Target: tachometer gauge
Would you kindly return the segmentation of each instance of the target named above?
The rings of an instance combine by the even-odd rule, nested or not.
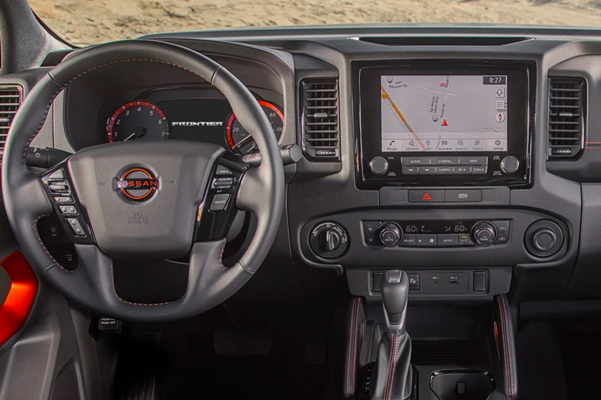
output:
[[[249,153],[256,152],[258,148],[254,140],[250,134],[238,121],[234,114],[232,113],[229,118],[226,127],[226,141],[230,149],[237,154],[245,155]],[[284,116],[281,110],[273,104],[265,101],[259,101],[259,104],[267,115],[277,139],[279,143],[283,131],[284,121]]]
[[[165,115],[158,107],[151,103],[144,101],[133,101],[124,105],[117,109],[107,122],[107,139],[109,143],[119,141],[142,140],[143,141],[169,139],[169,127]]]

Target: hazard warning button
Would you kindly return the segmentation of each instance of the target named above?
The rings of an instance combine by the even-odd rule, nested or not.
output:
[[[422,203],[426,203],[445,202],[444,190],[414,190],[412,189],[408,191],[408,198],[409,202]]]

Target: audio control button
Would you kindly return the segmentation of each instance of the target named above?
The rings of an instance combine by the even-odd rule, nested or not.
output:
[[[379,156],[378,157],[374,157],[371,161],[369,165],[372,172],[377,175],[382,175],[386,173],[388,171],[389,167],[388,161],[384,158]]]

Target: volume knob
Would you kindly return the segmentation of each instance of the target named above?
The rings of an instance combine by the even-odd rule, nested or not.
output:
[[[389,166],[388,162],[385,158],[378,156],[379,157],[374,157],[371,161],[369,165],[372,172],[377,175],[381,175],[385,174],[388,170]]]

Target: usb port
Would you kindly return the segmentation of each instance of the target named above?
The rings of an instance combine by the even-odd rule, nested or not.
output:
[[[452,285],[456,285],[460,282],[458,282],[458,277],[456,276],[452,276],[450,277],[449,278],[449,284]]]

